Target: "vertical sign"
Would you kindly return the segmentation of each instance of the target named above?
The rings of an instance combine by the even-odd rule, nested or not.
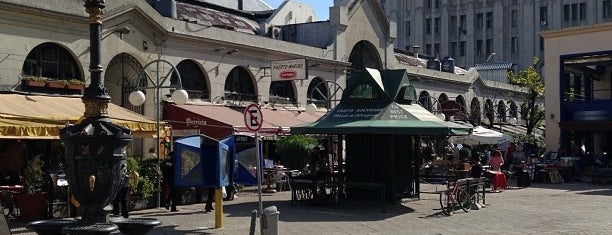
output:
[[[246,127],[250,130],[255,132],[255,145],[257,149],[256,153],[257,155],[257,173],[258,195],[258,216],[260,220],[260,231],[262,235],[264,231],[262,226],[264,225],[262,216],[263,211],[262,198],[262,191],[261,187],[263,174],[262,161],[260,153],[258,131],[261,127],[263,123],[263,115],[260,108],[257,104],[251,104],[246,107],[244,114],[244,119]]]

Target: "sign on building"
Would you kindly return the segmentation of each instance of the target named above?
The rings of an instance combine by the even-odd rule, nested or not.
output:
[[[295,60],[272,61],[271,64],[271,80],[274,81],[299,80],[303,80],[308,78],[307,61],[306,59],[293,59]]]

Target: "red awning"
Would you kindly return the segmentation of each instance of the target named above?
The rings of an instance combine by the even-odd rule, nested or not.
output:
[[[245,124],[243,114],[246,107],[231,107],[222,105],[202,104],[204,105],[192,104],[181,105],[171,104],[166,104],[164,108],[164,120],[173,127],[173,130],[180,132],[180,130],[197,130],[199,134],[203,134],[216,139],[220,139],[230,135],[239,133],[243,134],[250,133]],[[263,124],[258,133],[263,136],[288,135],[291,127],[313,122],[319,119],[324,113],[319,111],[315,114],[309,114],[303,111],[286,109],[272,109],[262,107]]]

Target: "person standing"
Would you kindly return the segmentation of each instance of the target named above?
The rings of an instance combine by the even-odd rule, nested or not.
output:
[[[215,187],[209,187],[207,190],[207,197],[205,206],[205,210],[206,212],[210,212],[215,209],[214,208],[212,204],[214,200],[215,194]]]
[[[167,192],[165,195],[164,204],[166,209],[170,209],[173,212],[178,211],[176,206],[178,199],[178,195],[177,190],[174,186],[174,171],[173,156],[173,152],[170,152],[168,158],[161,163],[161,168],[163,179],[164,184]]]
[[[120,189],[113,201],[113,215],[119,215],[119,211],[120,212],[122,217],[127,218],[129,217],[128,206],[127,200],[129,188],[127,174],[122,181]]]

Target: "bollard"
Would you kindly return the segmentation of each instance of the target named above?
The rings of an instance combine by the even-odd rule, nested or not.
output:
[[[262,219],[263,223],[262,224],[262,235],[278,235],[278,225],[279,213],[276,206],[271,206],[269,207],[268,207],[263,210]]]
[[[250,226],[249,235],[255,235],[255,230],[257,217],[258,211],[253,209],[251,217],[251,222]]]

